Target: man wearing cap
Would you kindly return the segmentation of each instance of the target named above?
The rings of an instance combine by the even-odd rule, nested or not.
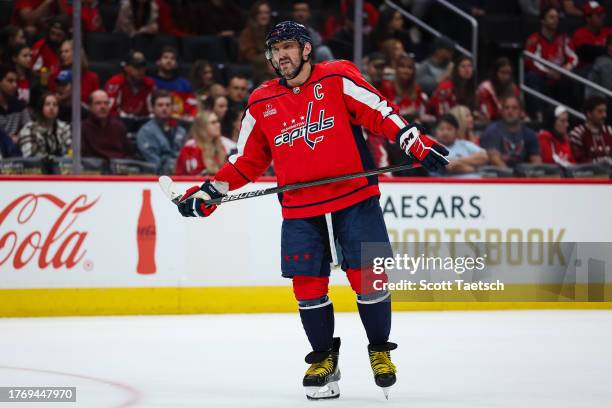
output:
[[[153,79],[145,75],[146,61],[143,53],[139,51],[130,51],[129,55],[122,64],[124,71],[110,78],[105,86],[105,90],[111,99],[111,111],[113,115],[117,115],[128,118],[141,119],[147,117],[149,113],[150,96],[152,91],[155,87],[155,83]]]
[[[72,70],[61,70],[55,79],[56,92],[58,99],[58,105],[59,109],[58,118],[62,121],[69,123],[72,123]],[[84,119],[87,117],[88,111],[85,104],[81,103],[80,109],[81,111],[81,118]]]
[[[584,6],[583,9],[586,22],[586,26],[577,29],[572,38],[572,44],[580,59],[581,64],[592,65],[596,58],[604,54],[606,41],[608,36],[612,35],[612,28],[604,26],[605,22],[606,12],[605,8],[597,1],[587,1]]]
[[[434,92],[440,82],[450,78],[454,65],[452,61],[454,53],[454,43],[448,39],[442,37],[435,40],[431,56],[424,61],[417,67],[416,76],[416,81],[423,91],[430,95]]]

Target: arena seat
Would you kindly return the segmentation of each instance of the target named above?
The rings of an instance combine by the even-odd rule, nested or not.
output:
[[[610,177],[610,170],[603,166],[595,164],[580,164],[565,168],[565,173],[567,178],[601,178],[605,179]]]
[[[479,170],[479,174],[484,178],[498,178],[513,177],[513,169],[504,168],[493,166],[482,166]]]
[[[166,46],[172,46],[180,53],[180,42],[177,37],[165,35],[149,35],[141,34],[132,38],[132,49],[140,51],[144,54],[148,62],[155,62],[160,56],[161,50]]]
[[[32,174],[36,175],[43,174],[43,168],[44,166],[42,158],[35,157],[31,158],[15,157],[17,158],[6,158],[0,159],[0,174],[11,175],[17,175]]]
[[[552,164],[536,164],[522,163],[517,165],[514,171],[514,175],[518,177],[537,178],[562,178],[563,174],[562,169],[558,165]]]
[[[100,158],[90,157],[82,157],[81,160],[81,174],[86,175],[98,175],[103,173],[105,165],[105,160]],[[73,159],[68,157],[55,158],[57,164],[55,173],[56,172],[57,174],[66,175],[72,174],[73,166]]]
[[[13,11],[13,1],[11,0],[0,0],[0,27],[3,27],[9,24],[10,22]]]
[[[154,165],[147,162],[135,160],[123,159],[110,159],[110,170],[112,174],[119,175],[153,175],[158,174]]]
[[[89,59],[93,61],[104,62],[120,61],[125,58],[129,51],[131,46],[131,42],[128,35],[121,33],[88,33],[85,40],[86,49]]]
[[[121,65],[117,62],[107,62],[89,61],[89,69],[94,72],[98,74],[100,81],[100,86],[104,87],[109,78],[121,71]]]
[[[228,58],[225,46],[222,40],[215,36],[196,36],[192,37],[185,37],[182,41],[182,56],[185,61],[189,62],[193,62],[198,59],[204,59],[209,61],[220,62],[228,61]]]

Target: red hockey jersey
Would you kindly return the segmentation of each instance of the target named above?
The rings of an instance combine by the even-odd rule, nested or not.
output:
[[[375,133],[382,134],[394,140],[398,132],[408,124],[398,115],[396,108],[365,80],[354,64],[342,60],[321,63],[314,65],[310,78],[301,86],[293,88],[286,87],[280,79],[267,81],[252,93],[243,118],[238,144],[238,153],[230,157],[229,162],[217,173],[216,180],[229,183],[229,189],[233,190],[257,179],[273,160],[279,186],[358,172],[373,166],[360,126],[364,126]],[[287,192],[279,197],[284,218],[297,218],[310,217],[336,211],[357,203],[369,197],[380,194],[376,177],[362,178]]]
[[[539,32],[537,32],[528,37],[526,44],[526,50],[550,62],[570,70],[574,69],[578,64],[578,58],[572,46],[568,37],[564,34],[557,34],[551,41]],[[531,70],[544,74],[549,73],[550,69],[539,62],[526,58],[526,67]]]

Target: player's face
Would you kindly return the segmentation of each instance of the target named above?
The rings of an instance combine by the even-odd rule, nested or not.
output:
[[[441,122],[436,129],[436,138],[443,144],[447,146],[453,144],[457,137],[457,129],[450,124],[446,122]]]
[[[285,78],[292,78],[298,71],[301,63],[302,57],[300,50],[300,44],[294,40],[290,40],[286,41],[283,41],[276,43],[271,46],[272,58],[273,63]]]
[[[42,113],[45,119],[50,120],[55,120],[58,115],[58,101],[55,95],[48,95],[45,99],[42,110]]]
[[[161,97],[157,98],[153,107],[153,113],[156,118],[160,120],[165,120],[169,119],[172,112],[172,101],[170,97]]]
[[[592,112],[587,113],[587,117],[591,123],[592,122],[595,126],[603,126],[607,118],[607,108],[606,104],[601,104],[596,107]]]
[[[556,132],[561,135],[566,135],[569,127],[569,113],[565,112],[561,114],[556,118],[554,127]]]

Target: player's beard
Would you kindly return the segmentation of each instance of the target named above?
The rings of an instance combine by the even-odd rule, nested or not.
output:
[[[290,63],[284,67],[281,65],[281,61],[279,61],[279,70],[282,74],[282,76],[286,79],[292,79],[296,77],[299,73],[300,67],[299,63],[295,64],[290,58],[287,58],[287,61]]]

